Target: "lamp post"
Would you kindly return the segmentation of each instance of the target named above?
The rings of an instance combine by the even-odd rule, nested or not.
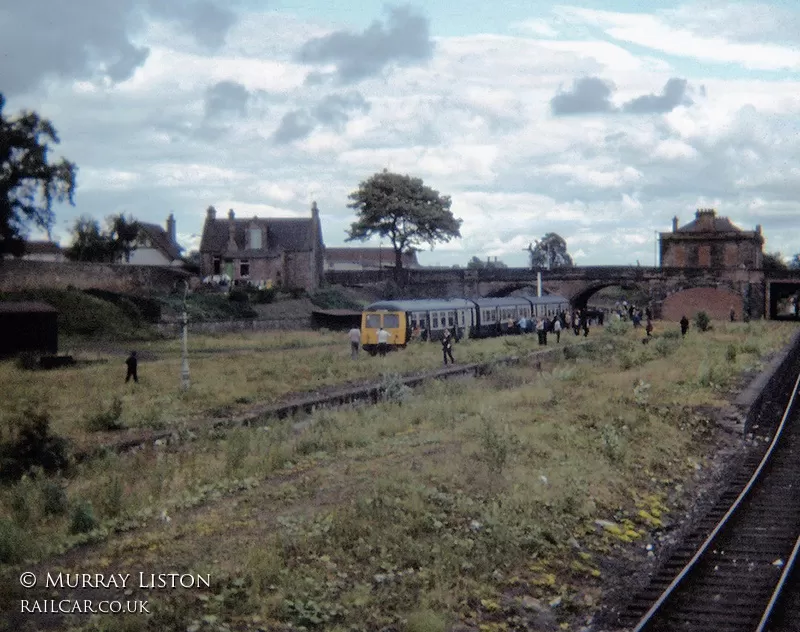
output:
[[[190,385],[190,375],[188,355],[188,318],[186,304],[189,286],[188,282],[184,280],[185,288],[183,302],[182,325],[182,343],[181,366],[181,390],[185,391],[189,389]]]
[[[658,267],[658,231],[654,229],[654,267]]]

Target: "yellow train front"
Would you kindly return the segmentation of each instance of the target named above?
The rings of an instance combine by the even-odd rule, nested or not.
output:
[[[378,329],[383,328],[389,335],[388,346],[390,350],[405,347],[410,336],[410,325],[406,312],[395,309],[383,309],[378,305],[369,307],[362,313],[361,334],[361,341],[363,349],[373,355],[377,352],[378,344]]]

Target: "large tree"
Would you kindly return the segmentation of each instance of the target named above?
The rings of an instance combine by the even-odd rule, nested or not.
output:
[[[50,232],[54,222],[53,201],[66,201],[74,205],[74,192],[76,184],[76,165],[62,158],[58,163],[48,164],[49,142],[57,144],[59,140],[55,129],[51,123],[34,112],[23,112],[14,119],[3,116],[4,98],[0,93],[0,254],[10,253],[20,257],[24,251],[24,238],[30,224]]]
[[[140,223],[131,217],[126,217],[123,213],[107,218],[109,236],[113,245],[113,249],[116,257],[124,257],[126,263],[130,263],[130,255],[132,251],[136,249],[136,244],[141,228]]]
[[[785,270],[789,268],[783,260],[783,255],[779,252],[775,252],[773,253],[764,253],[762,259],[762,268],[772,270]]]
[[[795,254],[791,261],[789,263],[789,268],[791,269],[800,270],[800,253],[796,254]]]
[[[439,192],[425,185],[421,179],[389,172],[385,169],[360,183],[358,189],[349,195],[351,202],[348,207],[356,210],[357,218],[348,232],[347,241],[366,240],[375,235],[390,239],[395,255],[395,271],[402,270],[402,255],[417,250],[417,246],[427,244],[433,247],[436,242],[448,242],[453,238],[459,238],[462,220],[454,217],[450,209],[451,201],[450,196],[441,196]]]
[[[531,267],[535,269],[538,268],[550,269],[568,267],[574,267],[573,261],[567,250],[567,245],[565,240],[559,235],[555,233],[548,233],[543,236],[541,240],[537,240],[535,244],[529,244],[527,249],[530,254],[530,259]]]

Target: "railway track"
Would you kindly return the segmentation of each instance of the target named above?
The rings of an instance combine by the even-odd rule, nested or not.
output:
[[[654,577],[648,588],[635,599],[621,616],[620,623],[633,632],[781,632],[800,629],[800,410],[800,374],[793,385],[787,405],[770,441],[764,442],[765,448],[752,454],[728,488],[695,529]]]

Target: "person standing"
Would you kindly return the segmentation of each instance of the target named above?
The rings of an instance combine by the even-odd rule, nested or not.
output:
[[[127,366],[127,371],[125,380],[126,384],[132,378],[136,384],[138,383],[137,368],[138,363],[136,351],[132,351],[130,355],[125,362]]]
[[[556,317],[553,322],[553,330],[556,336],[557,343],[560,343],[560,337],[562,326],[560,318]]]
[[[681,333],[682,336],[685,336],[689,328],[689,321],[685,314],[683,315],[680,321]]]
[[[358,356],[361,337],[361,332],[359,328],[353,327],[349,332],[349,336],[351,351],[351,360],[357,360]]]
[[[446,329],[443,336],[442,340],[442,344],[443,360],[445,366],[447,366],[449,356],[450,363],[454,365],[454,359],[452,353],[452,342],[453,338],[449,330]]]
[[[389,333],[382,327],[377,331],[378,352],[381,357],[385,357],[388,349]]]
[[[646,325],[645,329],[647,337],[651,337],[652,335],[653,330],[653,326],[652,322],[649,318],[646,323]]]
[[[730,322],[735,322],[735,310],[732,306],[730,309]]]

